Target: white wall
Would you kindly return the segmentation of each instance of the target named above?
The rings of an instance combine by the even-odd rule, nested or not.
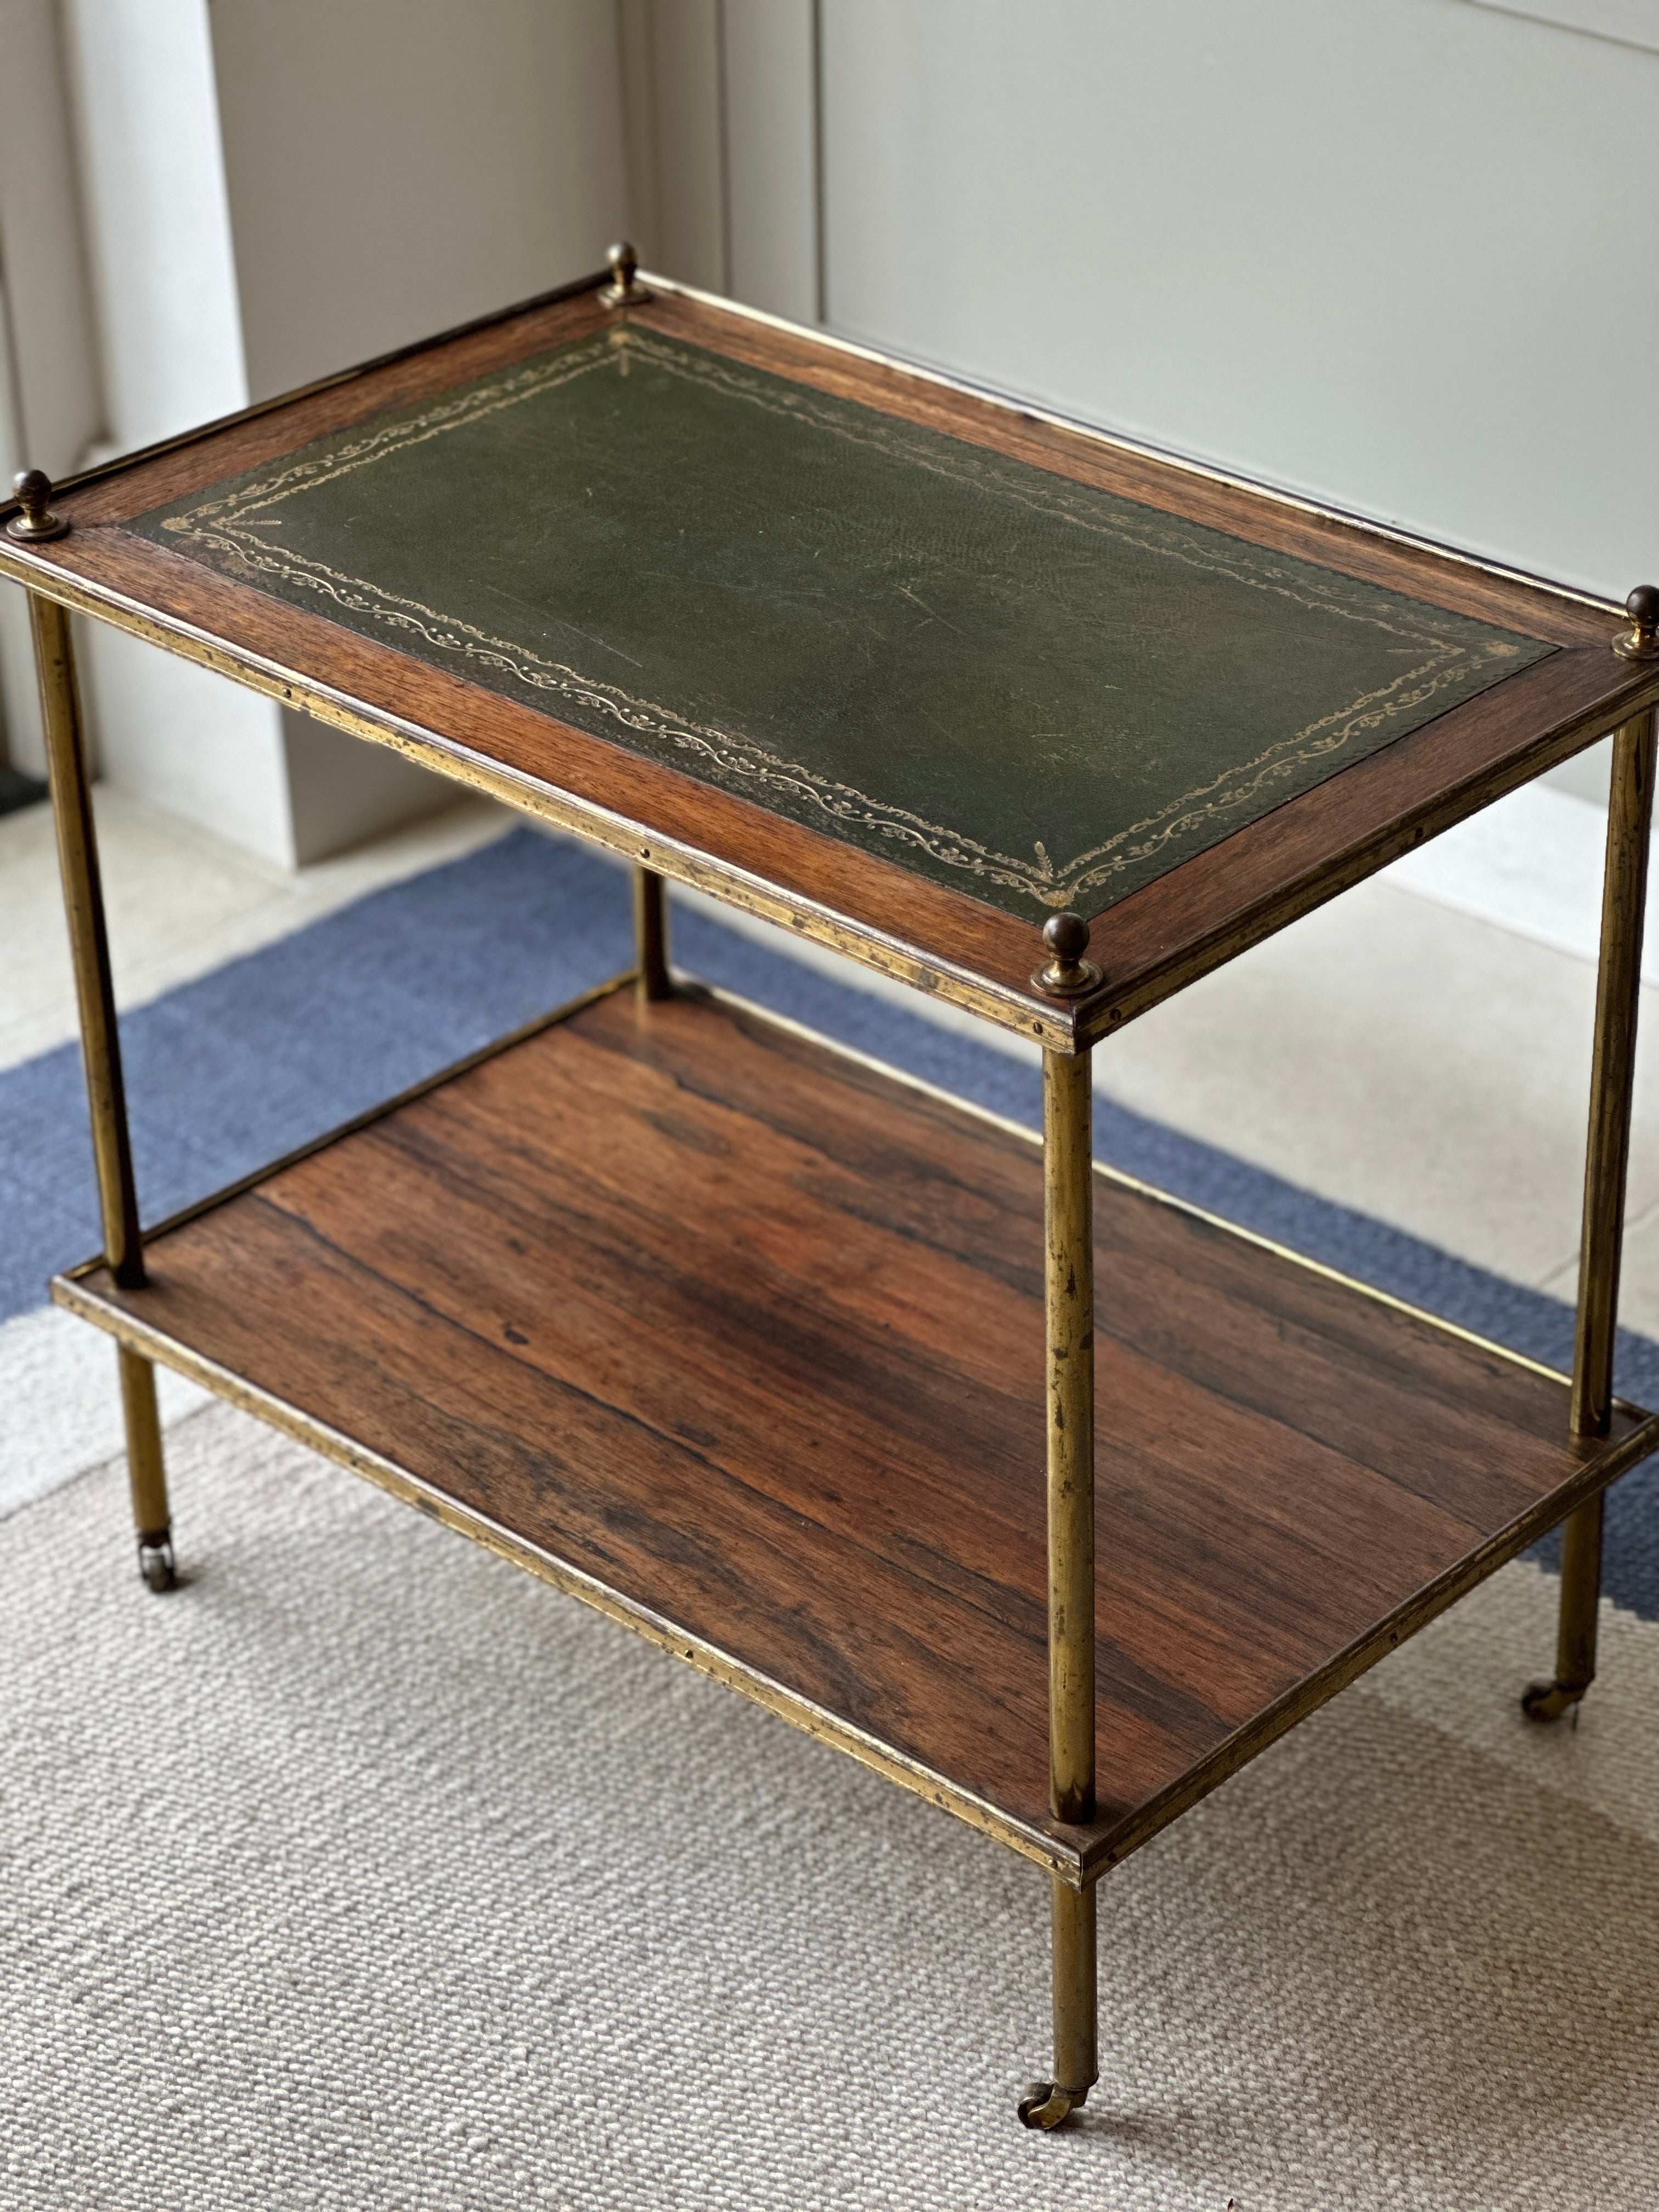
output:
[[[803,322],[819,320],[817,131],[819,0],[618,0],[632,237],[647,264],[678,279]]]
[[[215,0],[211,46],[236,278],[235,301],[251,398],[264,398],[602,266],[605,246],[627,218],[617,33],[612,0]],[[447,799],[452,789],[406,762],[274,708],[289,792],[285,826],[292,860],[319,858]]]
[[[659,266],[805,320],[822,301],[832,325],[1136,434],[1613,596],[1659,571],[1659,458],[1646,429],[1659,300],[1648,176],[1659,114],[1659,54],[1618,38],[1659,33],[1659,0],[1540,0],[1535,15],[1581,20],[1595,34],[1463,0],[62,0],[80,91],[84,185],[110,434],[129,444],[579,274],[625,226]],[[416,772],[197,678],[147,671],[103,685],[110,766],[183,810],[257,842],[236,811],[275,819],[289,858],[427,800]],[[96,382],[60,308],[39,324],[42,358],[61,362],[64,416],[85,422]],[[27,30],[39,49],[52,0],[0,0],[0,63]],[[46,177],[52,162],[8,163],[16,128],[0,145],[0,240],[9,256],[18,177]]]
[[[726,288],[734,297],[799,322],[814,323],[822,314],[817,269],[817,9],[813,0],[722,0],[725,178],[729,202],[725,227],[727,253]]]
[[[616,13],[612,0],[213,0],[213,41],[251,396],[271,395],[599,268],[628,215]]]
[[[1617,598],[1659,571],[1659,443],[1649,433],[1659,310],[1659,250],[1650,215],[1659,115],[1659,55],[1455,0],[823,0],[826,295],[832,324],[1107,424]]]
[[[83,252],[79,198],[57,9],[52,0],[0,0],[0,480],[6,483],[24,465],[40,465],[56,476],[68,471],[101,429],[103,410]],[[23,593],[9,584],[0,586],[0,757],[39,772],[44,766]]]
[[[65,0],[64,12],[105,407],[103,452],[138,447],[247,404],[248,397],[206,0]],[[102,774],[148,801],[201,823],[282,866],[295,860],[282,718],[271,703],[95,623],[77,627],[83,685]]]
[[[102,450],[128,450],[595,268],[627,217],[617,16],[609,0],[62,0],[102,402]],[[368,748],[94,625],[82,643],[86,686],[102,770],[114,781],[287,867],[350,843],[447,799],[449,787],[390,753]],[[84,332],[78,345],[59,334],[52,356],[93,363]],[[0,61],[9,81],[17,41],[0,15]],[[60,474],[80,453],[48,458],[38,443],[27,457]],[[50,16],[49,0],[0,0],[2,8]],[[27,664],[0,634],[9,678]]]

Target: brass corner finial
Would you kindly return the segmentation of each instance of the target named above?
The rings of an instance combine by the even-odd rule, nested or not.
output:
[[[42,470],[25,470],[14,477],[13,489],[23,512],[9,519],[5,526],[7,534],[15,541],[34,543],[62,538],[71,528],[68,519],[52,514],[50,505],[52,489],[52,481]]]
[[[612,282],[600,289],[598,297],[602,305],[611,307],[629,306],[647,301],[653,295],[637,282],[638,255],[631,242],[621,241],[610,246],[608,258],[612,274]]]
[[[1090,943],[1090,925],[1074,913],[1064,912],[1053,915],[1043,927],[1042,939],[1052,957],[1048,963],[1033,973],[1033,986],[1048,995],[1064,998],[1080,997],[1093,990],[1104,981],[1101,968],[1083,957]]]
[[[1659,658],[1659,586],[1641,584],[1632,590],[1626,601],[1626,611],[1631,619],[1632,628],[1613,641],[1613,651],[1625,659],[1642,660]]]

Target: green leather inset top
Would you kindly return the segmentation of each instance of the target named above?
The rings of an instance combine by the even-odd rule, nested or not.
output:
[[[1435,609],[646,331],[620,325],[407,410],[386,415],[141,519],[134,529],[269,592],[1032,921],[1065,906],[1090,916],[1261,815],[1554,649],[1544,643]]]

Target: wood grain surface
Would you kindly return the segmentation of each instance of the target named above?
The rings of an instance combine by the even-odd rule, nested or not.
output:
[[[607,319],[592,291],[553,300],[388,361],[106,473],[61,501],[75,527],[65,539],[30,549],[0,541],[0,568],[333,721],[553,817],[624,852],[655,846],[653,865],[1062,1050],[1095,1041],[1364,876],[1576,750],[1659,696],[1659,667],[1623,662],[1610,652],[1618,619],[1582,600],[1255,488],[1231,483],[739,312],[667,294],[632,313],[647,325],[1249,540],[1556,643],[1559,653],[1265,816],[1115,907],[1096,924],[1091,955],[1106,972],[1103,990],[1079,1006],[1044,999],[1030,983],[1042,957],[1037,927],[621,748],[134,538],[123,520],[332,432],[581,336]]]
[[[1425,1616],[1423,1601],[1502,1531],[1514,1532],[1594,1455],[1567,1443],[1565,1387],[1110,1179],[1097,1188],[1099,1820],[1061,1832],[1047,1817],[1041,1157],[1036,1146],[751,1013],[692,994],[647,1006],[621,992],[490,1059],[153,1242],[150,1288],[119,1293],[97,1272],[74,1286],[82,1308],[192,1352],[454,1498],[997,1811],[1009,1826],[1058,1844],[1087,1874],[1121,1856]]]

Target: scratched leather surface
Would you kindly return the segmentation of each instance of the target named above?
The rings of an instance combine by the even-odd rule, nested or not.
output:
[[[134,524],[173,550],[1034,921],[1060,905],[1092,915],[1269,810],[1552,651],[1550,647],[1293,560],[639,329],[616,328],[329,439]]]

